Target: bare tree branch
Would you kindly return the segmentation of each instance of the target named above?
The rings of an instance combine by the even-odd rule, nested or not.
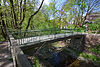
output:
[[[42,0],[41,4],[37,11],[31,15],[28,21],[28,24],[27,24],[26,28],[27,30],[30,24],[30,22],[33,16],[35,16],[39,11],[43,4],[44,0]]]
[[[22,25],[23,20],[24,21],[26,9],[26,0],[24,0],[24,4],[23,13],[23,18],[21,20],[19,25]]]
[[[21,19],[22,15],[21,12],[22,14],[22,1],[24,0],[21,0],[20,3],[20,22],[22,18]]]

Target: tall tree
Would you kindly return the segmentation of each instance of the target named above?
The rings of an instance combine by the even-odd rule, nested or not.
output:
[[[4,17],[3,12],[2,6],[1,3],[2,3],[1,0],[0,1],[0,11],[1,9],[0,14],[0,21],[1,31],[2,35],[5,39],[6,40],[7,38],[6,35],[7,37],[6,32],[6,26],[5,21],[3,17]]]
[[[65,9],[66,12],[63,13],[69,13],[67,14],[68,15],[68,18],[67,18],[68,20],[73,20],[76,25],[76,26],[84,25],[87,15],[91,14],[93,11],[96,11],[97,9],[100,8],[100,0],[67,0],[63,7]],[[69,14],[69,15],[68,15]]]
[[[17,23],[18,25],[17,21],[16,12],[15,14],[14,4],[13,0],[10,0],[10,3],[12,12],[14,19],[14,25],[16,29],[17,27]]]

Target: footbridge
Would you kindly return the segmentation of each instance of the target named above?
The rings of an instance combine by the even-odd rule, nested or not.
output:
[[[43,42],[54,40],[65,38],[74,37],[86,34],[87,33],[70,33],[68,34],[67,32],[66,34],[62,34],[48,35],[38,36],[25,38],[20,39],[16,39],[17,42],[20,47],[24,47],[33,45],[38,43]]]
[[[19,67],[32,67],[32,66],[24,54],[21,48],[28,47],[29,46],[33,46],[39,43],[50,41],[58,40],[66,38],[74,37],[79,36],[87,34],[86,33],[85,34],[83,30],[75,29],[48,29],[42,30],[44,29],[40,30],[15,30],[7,29],[8,38],[10,43],[11,44],[9,44],[13,59],[14,65],[14,67],[18,66]]]
[[[21,46],[25,46],[38,43],[41,42],[53,40],[63,38],[74,36],[79,35],[86,34],[86,32],[85,34],[83,30],[75,29],[46,29],[44,30],[14,30],[10,31],[12,30],[8,31],[13,33],[9,33],[11,34],[10,37],[12,35],[17,42],[17,44]]]

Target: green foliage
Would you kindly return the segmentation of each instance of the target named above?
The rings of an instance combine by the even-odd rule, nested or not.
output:
[[[95,23],[91,23],[93,24],[87,24],[88,26],[88,30],[94,31],[99,30],[99,27],[100,25]]]
[[[0,41],[4,41],[5,40],[1,34],[0,35]]]
[[[100,57],[97,57],[91,54],[83,53],[81,53],[80,56],[85,58],[86,59],[90,59],[94,61],[95,62],[99,63],[100,65]]]
[[[93,60],[95,62],[100,64],[100,57],[98,57],[96,56],[100,54],[100,45],[96,46],[95,48],[91,48],[88,50],[92,53],[91,54],[85,53],[84,52],[79,55],[83,57],[84,57],[84,58]]]
[[[96,19],[95,18],[94,23],[87,23],[87,29],[93,31],[100,31],[100,19]]]
[[[2,35],[0,31],[0,41],[4,41],[5,40]]]
[[[67,27],[67,28],[71,29],[69,28],[73,29],[76,27],[72,24],[68,24]]]
[[[97,54],[100,54],[100,45],[95,48],[91,48],[89,49],[92,53],[93,52]]]
[[[39,62],[39,60],[36,56],[34,60],[36,61],[34,61],[34,65],[32,66],[36,67],[40,67]]]
[[[9,61],[12,61],[13,63],[13,58],[11,57],[10,56]]]

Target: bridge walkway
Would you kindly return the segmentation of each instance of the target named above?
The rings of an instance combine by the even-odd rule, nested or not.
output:
[[[34,44],[36,44],[42,42],[49,41],[62,38],[67,38],[72,36],[76,36],[79,35],[77,36],[82,35],[87,33],[67,33],[65,34],[61,34],[49,35],[39,36],[26,38],[20,39],[16,39],[16,40],[19,46],[20,45],[22,47],[26,46],[30,46]]]

